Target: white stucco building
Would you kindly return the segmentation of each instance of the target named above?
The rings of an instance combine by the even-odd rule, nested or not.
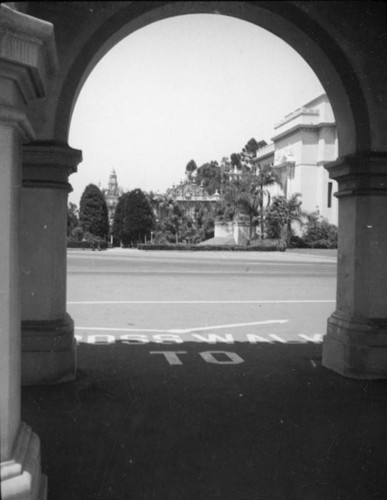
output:
[[[293,193],[300,193],[302,197],[302,209],[311,212],[317,211],[331,223],[338,225],[338,200],[333,195],[337,189],[337,182],[329,178],[328,171],[324,168],[324,164],[335,160],[338,155],[338,146],[336,126],[332,108],[326,95],[322,94],[286,116],[274,128],[275,132],[272,138],[272,143],[257,151],[257,163],[261,165],[272,165],[281,179],[282,189],[278,187],[272,188],[272,195],[284,194],[288,199]]]

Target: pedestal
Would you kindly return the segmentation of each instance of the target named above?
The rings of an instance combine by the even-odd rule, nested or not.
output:
[[[22,422],[19,427],[10,459],[2,464],[1,471],[1,498],[5,499],[26,500],[30,499],[43,500],[47,498],[47,477],[40,472],[40,441],[36,434],[34,434],[29,426]]]

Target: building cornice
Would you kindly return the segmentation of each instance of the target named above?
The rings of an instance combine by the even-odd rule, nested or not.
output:
[[[305,131],[309,132],[313,131],[317,131],[322,128],[328,127],[335,128],[336,126],[335,122],[320,122],[317,124],[310,125],[306,124],[299,124],[295,125],[291,128],[278,134],[271,138],[272,141],[275,142],[281,139],[283,139],[301,132]]]
[[[313,116],[319,116],[319,111],[315,109],[305,108],[307,107],[302,107],[285,116],[286,117],[276,124],[275,124],[274,128],[276,129],[292,120],[297,117],[302,115]]]

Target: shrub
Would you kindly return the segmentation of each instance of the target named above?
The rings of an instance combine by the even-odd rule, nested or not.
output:
[[[102,250],[106,250],[108,246],[106,241],[101,241],[96,244],[96,243],[92,241],[88,241],[82,240],[84,241],[68,241],[67,244],[67,248],[82,249]]]
[[[293,248],[309,248],[309,246],[307,242],[301,237],[294,235],[292,235],[290,242],[290,247]]]
[[[326,239],[323,239],[313,242],[310,243],[310,248],[323,249],[332,249],[337,248],[337,242],[331,241]]]
[[[191,245],[182,243],[174,244],[139,244],[138,248],[142,250],[168,250],[191,251],[286,251],[286,243],[281,240],[261,240],[248,246],[226,245]]]
[[[69,237],[69,241],[73,242],[77,242],[82,241],[84,234],[84,233],[82,229],[80,226],[76,226],[78,227],[73,228],[71,232]]]
[[[70,238],[67,243],[67,248],[72,248],[89,249],[96,250],[94,249],[103,250],[107,249],[108,244],[105,240],[86,231],[83,236],[83,241],[74,241]]]
[[[337,248],[338,232],[338,228],[333,224],[331,224],[324,218],[315,213],[311,213],[309,217],[306,230],[303,237],[308,246],[312,248]],[[320,245],[322,246],[315,246]]]

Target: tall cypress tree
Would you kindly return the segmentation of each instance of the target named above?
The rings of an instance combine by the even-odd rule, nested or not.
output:
[[[106,202],[100,189],[95,184],[89,184],[85,189],[80,200],[79,223],[84,232],[88,232],[95,236],[105,239],[108,235],[109,229],[108,212]]]
[[[123,243],[123,220],[125,211],[126,199],[128,193],[124,193],[119,197],[114,216],[112,231],[114,239],[119,241]]]
[[[132,243],[136,245],[139,242],[143,242],[145,237],[150,235],[150,231],[153,229],[155,221],[153,212],[149,201],[147,197],[141,189],[136,189],[121,196],[117,205],[113,227],[113,231],[114,237],[118,239],[126,246]]]

